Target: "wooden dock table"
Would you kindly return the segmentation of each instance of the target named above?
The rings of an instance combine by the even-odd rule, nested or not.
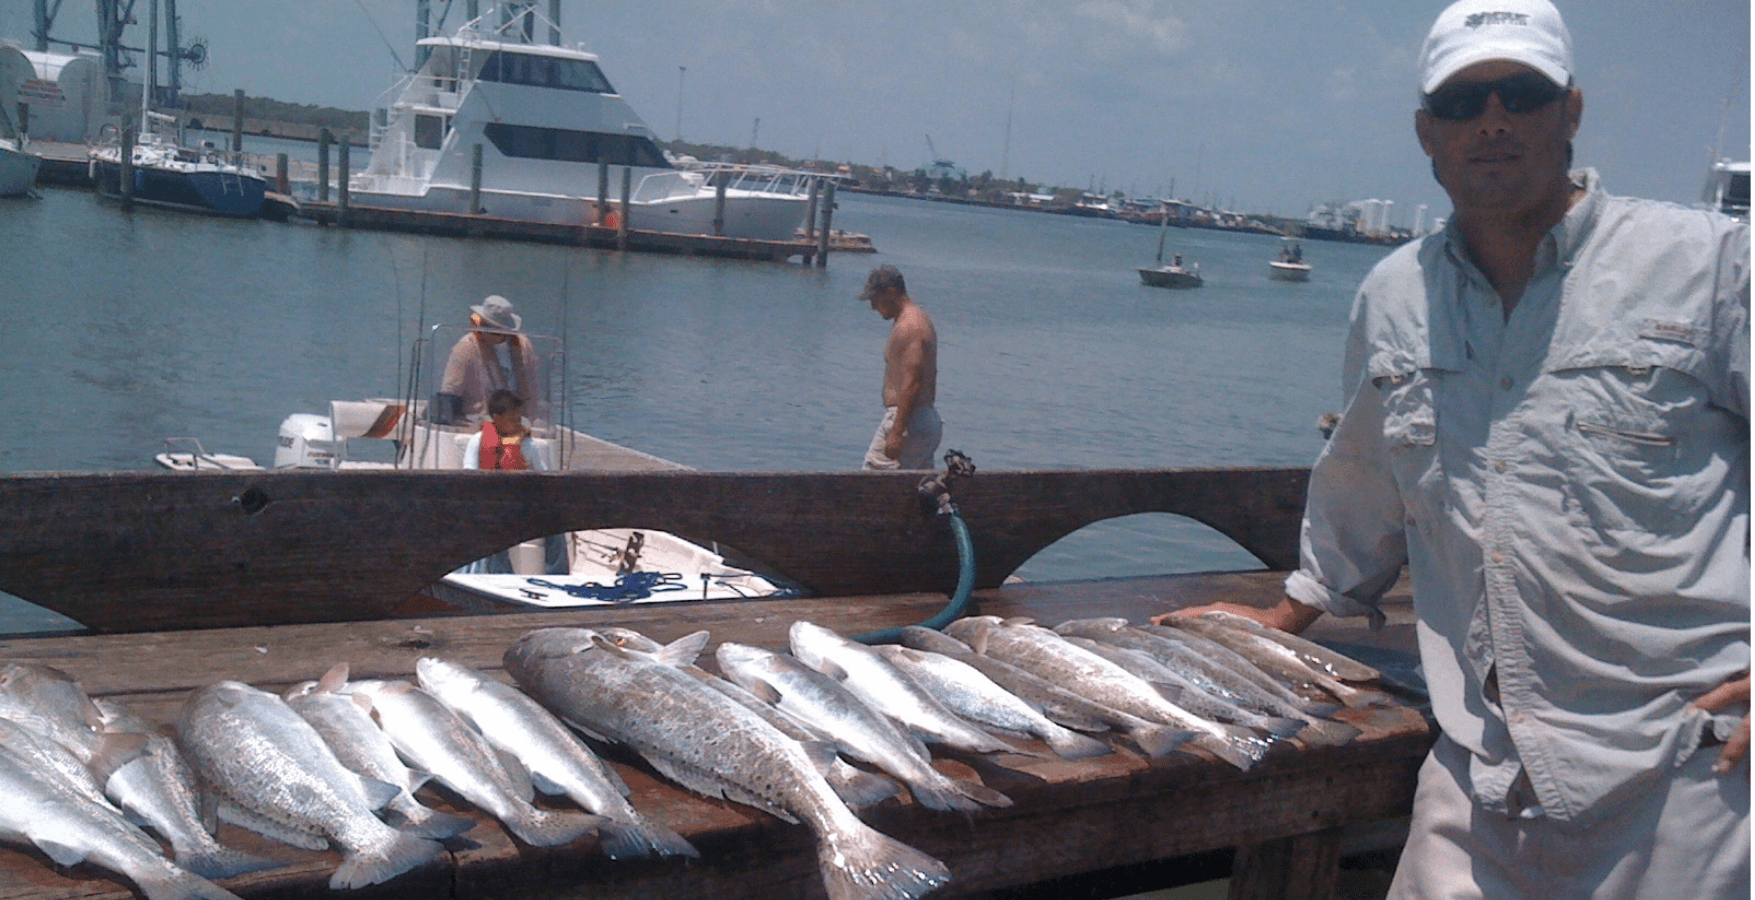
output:
[[[1016,805],[963,817],[892,799],[860,814],[871,825],[946,862],[954,879],[931,897],[991,897],[996,891],[1125,865],[1163,861],[1169,872],[1181,856],[1240,847],[1232,898],[1326,898],[1332,890],[1342,830],[1400,818],[1411,808],[1415,775],[1436,732],[1420,708],[1400,700],[1389,706],[1337,714],[1364,733],[1343,747],[1309,748],[1281,745],[1249,773],[1195,753],[1150,760],[1116,738],[1114,755],[1081,761],[935,752],[936,766],[957,777],[974,777],[1011,797]],[[94,695],[118,698],[151,724],[170,723],[189,691],[226,678],[274,690],[319,677],[332,663],[346,661],[354,678],[411,678],[416,660],[432,654],[503,675],[501,654],[518,636],[536,627],[621,625],[667,641],[704,627],[720,640],[784,648],[788,625],[803,618],[848,634],[923,620],[945,605],[942,594],[914,593],[809,599],[663,603],[572,610],[167,632],[0,639],[0,660],[41,662],[70,672]],[[568,847],[540,849],[517,844],[492,818],[427,790],[422,799],[480,820],[439,862],[371,888],[335,895],[363,898],[699,898],[764,900],[824,897],[810,833],[747,807],[699,797],[654,775],[643,763],[612,751],[606,754],[633,789],[634,807],[676,829],[702,850],[700,860],[608,860],[590,838]],[[1051,625],[1075,616],[1120,615],[1134,621],[1171,608],[1224,598],[1263,604],[1276,600],[1283,573],[1261,571],[1048,584],[1013,584],[977,591],[972,613],[1030,617]],[[250,899],[325,897],[338,855],[296,850],[226,824],[219,837],[231,846],[289,862],[285,868],[226,880],[224,886]],[[124,881],[88,866],[59,871],[41,852],[0,846],[0,898],[124,898],[136,895]],[[1325,619],[1311,634],[1344,645],[1412,653],[1411,625],[1404,612],[1374,635]]]

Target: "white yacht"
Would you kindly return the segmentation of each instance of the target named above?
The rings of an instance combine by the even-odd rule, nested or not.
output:
[[[1711,167],[1703,194],[1702,205],[1706,208],[1721,212],[1746,222],[1750,219],[1750,163],[1746,161],[1735,161],[1722,158]]]
[[[539,14],[528,1],[487,8],[450,34],[417,40],[426,62],[384,95],[392,100],[375,114],[370,165],[349,180],[350,201],[358,205],[462,214],[472,212],[472,185],[479,183],[479,212],[498,218],[566,225],[614,224],[624,171],[632,172],[628,224],[630,229],[778,241],[792,240],[806,213],[810,174],[769,169],[677,168],[657,145],[653,131],[611,85],[594,55],[580,49],[530,42]],[[610,216],[599,217],[600,164],[608,163],[606,201]],[[716,227],[720,186],[724,188],[723,222]]]

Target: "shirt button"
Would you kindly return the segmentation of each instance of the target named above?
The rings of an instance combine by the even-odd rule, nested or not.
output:
[[[1502,564],[1504,561],[1504,556],[1502,552],[1494,550],[1490,553],[1489,557],[1491,562],[1495,564]]]
[[[1512,388],[1513,382],[1509,376],[1501,378],[1499,383],[1502,389],[1508,390]]]
[[[1524,722],[1525,718],[1524,714],[1520,713],[1515,713],[1510,716],[1510,723],[1520,725]]]
[[[1503,473],[1508,469],[1508,464],[1502,460],[1494,462],[1493,467],[1496,472]]]

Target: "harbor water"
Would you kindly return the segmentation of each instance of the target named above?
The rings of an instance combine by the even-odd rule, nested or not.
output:
[[[871,265],[895,263],[939,330],[942,446],[968,453],[980,470],[1309,465],[1321,447],[1317,417],[1338,409],[1341,344],[1354,289],[1385,248],[1306,241],[1310,283],[1270,281],[1267,264],[1280,247],[1276,237],[1170,227],[1165,249],[1201,266],[1206,286],[1189,291],[1144,287],[1135,268],[1153,264],[1161,229],[1120,222],[841,193],[834,226],[870,235],[880,254],[837,254],[822,268],[215,219],[144,208],[127,211],[88,192],[41,188],[41,199],[0,202],[0,289],[8,322],[0,332],[0,362],[9,383],[0,403],[11,437],[0,441],[0,471],[149,470],[168,436],[197,436],[206,450],[271,460],[277,425],[290,412],[326,413],[329,400],[401,396],[411,342],[435,323],[459,324],[487,293],[514,301],[528,331],[565,336],[572,419],[581,430],[707,471],[839,471],[857,468],[879,417],[885,322],[856,296]],[[1203,526],[1162,514],[1098,523],[1045,550],[1016,574],[1037,581],[1260,567],[1254,559]],[[0,605],[0,633],[52,622],[27,605]]]

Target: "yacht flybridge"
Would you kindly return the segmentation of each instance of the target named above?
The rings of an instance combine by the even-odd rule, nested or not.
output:
[[[792,240],[806,212],[811,174],[800,172],[677,166],[660,150],[653,132],[610,83],[593,54],[575,48],[531,42],[540,15],[530,2],[516,2],[488,8],[450,34],[416,41],[425,63],[383,96],[391,99],[373,120],[371,164],[349,180],[350,198],[359,205],[453,213],[479,212],[499,218],[565,225],[611,224],[599,215],[600,166],[608,164],[605,206],[614,214],[619,205],[624,170],[632,172],[628,224],[631,229],[779,241]],[[720,187],[724,189],[723,222],[715,229]],[[472,189],[479,179],[479,211],[472,206]],[[559,36],[558,27],[545,22],[547,32]]]

